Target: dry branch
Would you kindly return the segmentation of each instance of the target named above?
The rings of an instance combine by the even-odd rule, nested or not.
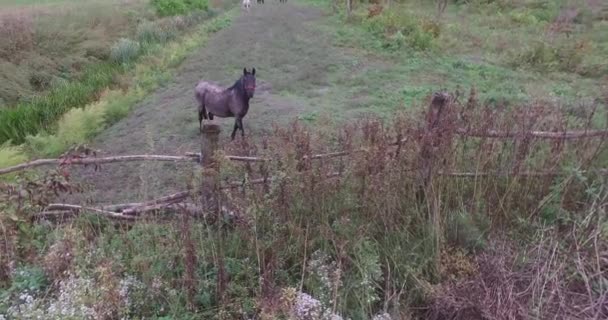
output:
[[[118,162],[143,161],[195,162],[200,162],[201,153],[187,153],[183,156],[155,155],[137,155],[115,156],[97,158],[43,159],[39,159],[13,166],[0,169],[0,175],[6,174],[36,167],[51,165],[93,165]],[[500,132],[495,130],[477,131],[460,128],[454,132],[463,136],[485,138],[496,138],[511,139],[523,136],[529,136],[533,138],[544,139],[577,139],[603,137],[608,137],[608,130],[593,130],[554,132],[542,131],[518,132]],[[346,156],[354,153],[363,152],[362,148],[350,151],[342,151],[313,155],[309,157],[312,159],[319,159]],[[237,156],[227,155],[226,159],[238,162],[267,162],[272,160],[267,158],[247,156]],[[397,146],[409,140],[406,138],[400,141],[390,144],[390,146]],[[306,155],[304,159],[309,158]]]
[[[129,220],[133,220],[138,218],[134,216],[126,216],[122,214],[91,207],[77,205],[56,203],[57,204],[50,204],[45,210],[45,212],[60,211],[68,211],[66,210],[77,212],[88,211],[105,216],[112,219]]]
[[[127,207],[128,204],[119,205],[111,206],[116,208],[118,208],[114,210],[120,210],[122,214],[129,215],[135,215],[143,212],[155,210],[162,208],[166,206],[180,202],[190,196],[190,191],[184,191],[176,193],[170,195],[158,198],[153,200],[140,203],[134,203],[130,204],[131,206]]]
[[[9,167],[0,169],[0,175],[6,174],[31,168],[49,165],[93,165],[118,162],[143,161],[159,161],[182,162],[188,162],[192,161],[197,162],[199,159],[191,155],[181,156],[155,155],[128,155],[124,156],[115,156],[96,158],[74,158],[64,159],[60,158],[56,159],[40,159]]]
[[[469,130],[461,128],[456,130],[456,133],[460,135],[472,137],[489,138],[515,138],[523,136],[529,136],[533,138],[544,139],[576,139],[600,137],[608,137],[608,130],[593,130],[571,131],[556,132],[544,131],[516,132],[501,132],[494,130],[481,131]]]

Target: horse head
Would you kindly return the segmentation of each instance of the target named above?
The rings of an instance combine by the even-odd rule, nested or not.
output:
[[[241,79],[245,92],[248,98],[253,98],[255,92],[256,82],[255,73],[256,75],[256,70],[254,67],[250,73],[245,67],[243,70],[243,75]]]

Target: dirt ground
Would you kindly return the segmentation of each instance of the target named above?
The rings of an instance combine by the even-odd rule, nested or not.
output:
[[[270,1],[263,5],[254,5],[250,12],[243,11],[231,26],[219,32],[202,48],[194,52],[176,70],[174,79],[139,103],[129,116],[106,130],[93,141],[92,147],[100,151],[100,155],[153,154],[180,154],[199,151],[199,129],[193,88],[200,79],[214,81],[229,87],[241,74],[244,67],[250,68],[255,67],[257,71],[257,89],[248,114],[244,120],[245,131],[248,139],[254,139],[270,129],[273,122],[284,123],[296,117],[316,112],[323,107],[315,102],[327,95],[331,72],[351,63],[352,59],[341,50],[332,46],[331,37],[314,26],[324,20],[322,10],[295,4]],[[186,164],[138,162],[104,165],[100,170],[73,168],[72,173],[76,181],[86,182],[88,191],[79,196],[70,196],[66,201],[97,204],[140,201],[184,189],[195,165]],[[230,118],[216,120],[222,126],[221,143],[230,143],[230,135],[234,120]]]

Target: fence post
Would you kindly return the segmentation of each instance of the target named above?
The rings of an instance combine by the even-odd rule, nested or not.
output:
[[[426,118],[426,126],[423,132],[421,142],[421,149],[419,157],[420,175],[420,185],[418,193],[418,199],[422,202],[426,200],[429,216],[429,220],[433,227],[435,236],[434,242],[436,262],[434,266],[439,267],[439,256],[441,249],[441,244],[442,232],[440,214],[440,200],[438,194],[434,191],[432,180],[434,167],[437,162],[437,157],[436,150],[441,142],[441,129],[440,122],[441,118],[446,112],[445,108],[449,105],[451,98],[449,94],[444,92],[438,92],[433,94]]]
[[[213,164],[213,153],[217,150],[218,146],[219,136],[221,130],[218,124],[204,124],[201,131],[201,164],[203,167],[207,167]]]
[[[422,187],[426,190],[430,183],[432,175],[432,170],[435,158],[435,148],[439,146],[440,141],[439,128],[440,130],[439,124],[441,117],[445,112],[444,111],[445,107],[449,104],[450,98],[449,93],[439,92],[433,94],[432,100],[427,113],[426,120],[426,125],[422,135],[420,157],[420,166],[422,183]]]
[[[222,219],[222,215],[220,202],[219,173],[219,166],[214,159],[214,155],[218,148],[219,136],[221,131],[218,124],[210,123],[212,124],[204,124],[201,131],[201,165],[202,169],[201,190],[201,195],[202,208],[209,218],[214,219],[217,226],[217,247],[216,264],[218,271],[216,290],[217,298],[222,308],[224,294],[227,282],[225,269],[224,265]]]

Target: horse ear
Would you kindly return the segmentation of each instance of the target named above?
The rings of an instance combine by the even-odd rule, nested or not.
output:
[[[245,67],[243,70],[244,75],[247,75],[248,73],[247,69]]]
[[[252,70],[252,75],[254,75],[255,77],[256,70],[254,67]]]

